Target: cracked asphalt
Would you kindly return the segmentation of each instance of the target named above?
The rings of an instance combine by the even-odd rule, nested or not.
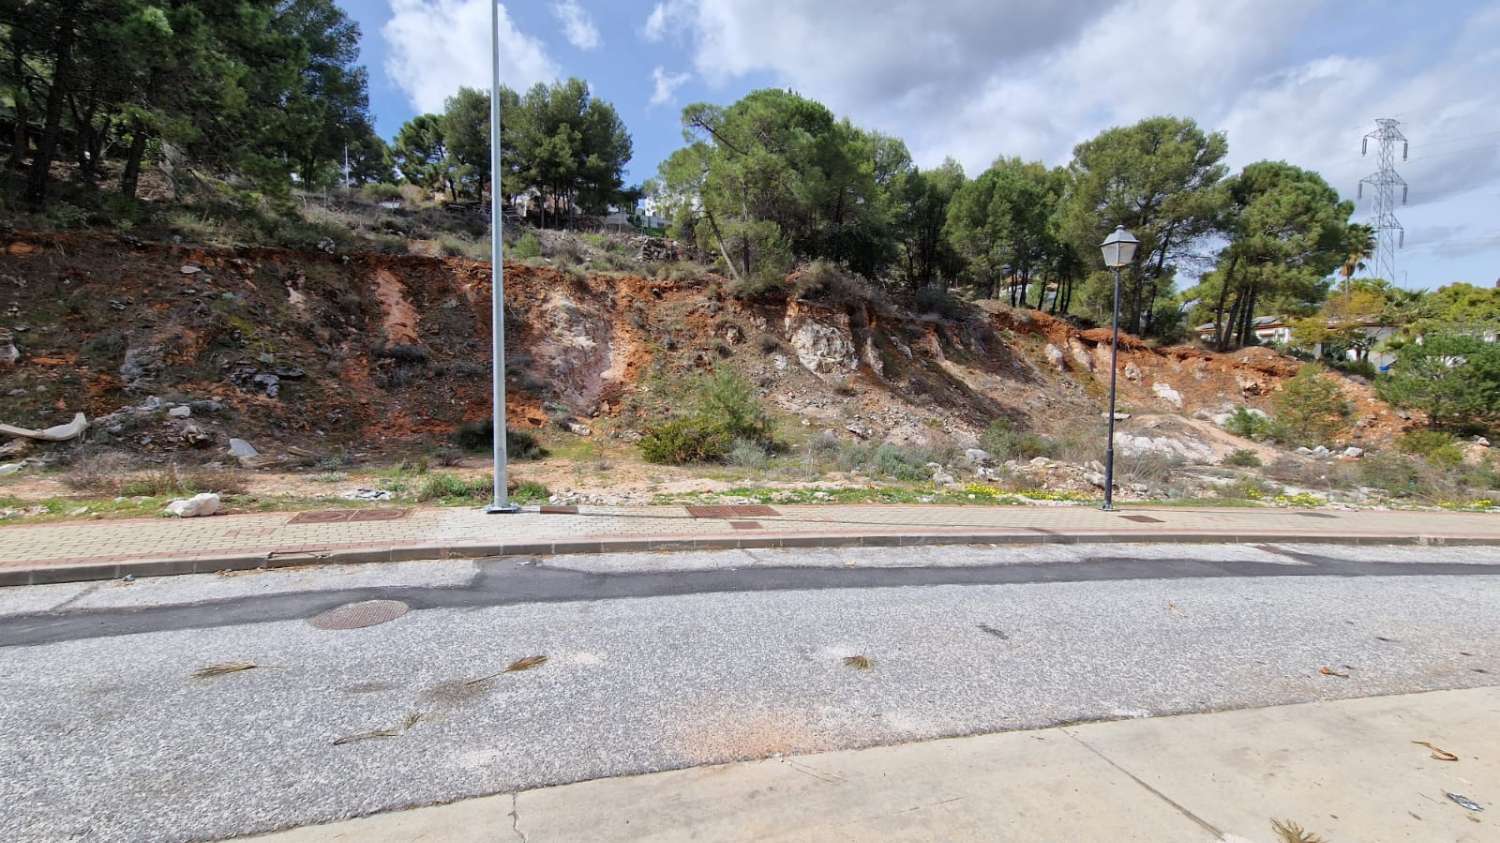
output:
[[[414,563],[0,590],[0,840],[179,840],[217,839],[490,793],[708,763],[1093,720],[1490,685],[1500,673],[1500,551],[1480,549],[1119,545],[676,554]],[[413,610],[390,623],[353,630],[316,630],[305,619],[335,605],[376,598],[406,600]],[[199,667],[250,661],[256,668],[196,679]],[[548,656],[539,667],[505,674],[506,665],[535,654]],[[858,654],[871,663],[861,671],[844,660]]]

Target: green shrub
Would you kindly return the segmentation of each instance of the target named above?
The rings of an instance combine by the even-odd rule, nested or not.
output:
[[[740,438],[735,440],[727,456],[727,462],[737,467],[755,470],[763,470],[768,467],[770,455],[764,445],[755,441]]]
[[[478,452],[489,450],[492,446],[493,434],[493,421],[488,419],[481,422],[468,422],[460,425],[454,435],[454,443],[465,451]],[[547,455],[546,449],[542,447],[534,435],[523,431],[506,430],[506,445],[508,459],[519,460],[541,459]]]
[[[1227,456],[1223,462],[1227,465],[1242,467],[1258,467],[1262,465],[1262,461],[1254,451],[1247,449],[1237,449]]]
[[[1057,443],[1050,438],[1027,431],[1017,431],[1008,420],[998,419],[991,423],[981,436],[980,447],[989,452],[993,458],[1000,461],[1011,460],[1028,460],[1040,456],[1055,458],[1059,451]]]
[[[510,256],[517,259],[527,259],[540,257],[542,252],[540,242],[533,232],[527,232],[511,247]]]
[[[1437,467],[1452,468],[1462,464],[1464,454],[1456,439],[1449,434],[1433,430],[1413,430],[1402,435],[1397,444],[1399,449],[1404,453],[1420,456]]]
[[[956,320],[963,317],[963,303],[941,287],[929,285],[918,290],[913,298],[916,312],[936,314],[948,319]]]
[[[1378,489],[1398,497],[1411,497],[1419,495],[1424,489],[1425,485],[1422,471],[1418,463],[1410,458],[1397,453],[1377,452],[1365,456],[1359,463],[1361,485]]]
[[[1233,411],[1223,426],[1228,432],[1241,437],[1258,441],[1270,438],[1274,427],[1273,422],[1264,415],[1251,411],[1248,407],[1240,406]]]
[[[927,480],[931,474],[931,470],[927,468],[927,463],[932,461],[924,451],[917,449],[911,449],[884,442],[875,449],[873,463],[878,473],[898,480],[911,481]]]
[[[711,426],[720,428],[732,436],[768,446],[772,441],[772,421],[762,406],[754,386],[740,374],[726,367],[721,367],[697,383],[695,415]]]
[[[363,185],[360,190],[363,197],[372,202],[380,202],[398,200],[403,199],[401,186],[390,183],[380,182]]]
[[[482,499],[492,496],[493,481],[489,477],[465,479],[454,474],[443,472],[434,472],[426,475],[415,494],[417,501],[429,501],[445,499]]]
[[[735,437],[728,431],[701,418],[690,417],[672,420],[649,429],[645,432],[639,444],[644,459],[650,463],[679,465],[693,463],[722,461],[729,453]]]
[[[512,501],[519,504],[536,503],[546,501],[551,494],[547,487],[540,483],[533,481],[524,481],[517,484],[515,490],[511,492],[509,496]]]
[[[1329,444],[1346,428],[1353,409],[1351,404],[1344,396],[1338,383],[1325,375],[1324,367],[1316,364],[1303,365],[1294,377],[1288,380],[1274,398],[1274,437],[1288,444],[1309,447]]]
[[[843,267],[829,260],[817,259],[793,275],[795,295],[800,298],[821,300],[836,303],[849,303],[869,300],[872,296],[869,284]]]

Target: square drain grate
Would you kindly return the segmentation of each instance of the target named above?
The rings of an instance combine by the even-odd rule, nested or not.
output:
[[[728,522],[734,530],[750,530],[761,529],[762,525],[758,521],[744,520],[736,520]]]
[[[1141,523],[1164,523],[1162,519],[1155,518],[1150,516],[1142,515],[1124,515],[1123,519]]]
[[[569,505],[542,505],[539,509],[540,514],[561,514],[576,515],[579,511],[577,506]]]
[[[354,510],[352,515],[348,520],[352,522],[370,522],[399,520],[408,514],[410,510],[398,508],[383,508],[375,509]]]
[[[688,514],[694,518],[729,519],[763,517],[776,517],[781,514],[769,506],[761,505],[722,505],[710,506],[696,505],[686,507]]]

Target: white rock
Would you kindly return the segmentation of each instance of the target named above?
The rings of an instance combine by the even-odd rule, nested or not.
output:
[[[573,420],[569,420],[564,423],[565,429],[572,434],[583,437],[587,437],[591,435],[591,428],[583,423]]]
[[[1491,445],[1490,441],[1486,438],[1482,436],[1474,436],[1472,440],[1471,440],[1473,444],[1483,447],[1490,447]]]
[[[180,267],[180,273],[184,275],[193,275],[202,272],[202,268],[196,265],[188,264]]]
[[[244,459],[253,458],[259,456],[258,450],[245,440],[236,438],[230,438],[228,446],[229,454],[239,459]]]
[[[1353,458],[1360,458],[1364,453],[1364,449],[1354,446],[1349,446],[1342,451],[1344,457]]]
[[[1142,377],[1142,373],[1138,366],[1132,362],[1128,362],[1124,368],[1123,372],[1126,378],[1131,381],[1139,381]]]
[[[1066,367],[1064,352],[1056,346],[1049,343],[1044,347],[1044,352],[1050,364],[1059,371],[1064,371]]]
[[[184,405],[180,405],[172,408],[168,410],[168,416],[178,418],[186,418],[191,417],[192,413],[191,407]]]
[[[4,476],[17,473],[22,469],[22,463],[7,463],[5,464],[0,464],[0,476]]]
[[[987,451],[977,448],[972,448],[964,450],[963,460],[964,464],[971,468],[975,468],[987,465],[992,462],[992,457]]]
[[[167,505],[166,512],[171,515],[184,518],[210,516],[216,514],[221,508],[220,497],[214,493],[203,493],[184,500],[175,500]]]
[[[1160,398],[1178,408],[1183,407],[1183,400],[1181,394],[1169,384],[1161,382],[1154,382],[1152,388],[1153,392]]]
[[[957,480],[952,474],[942,470],[938,470],[933,473],[931,479],[934,484],[947,486],[956,484]]]
[[[1295,453],[1305,456],[1310,456],[1314,454],[1313,450],[1308,448],[1304,446],[1300,446],[1295,449]]]
[[[1312,449],[1312,453],[1314,456],[1323,457],[1329,456],[1331,452],[1326,446],[1320,445]]]

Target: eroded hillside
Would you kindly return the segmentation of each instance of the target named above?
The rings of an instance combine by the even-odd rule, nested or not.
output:
[[[38,428],[66,421],[79,411],[93,421],[92,440],[147,454],[222,454],[231,437],[251,440],[266,453],[399,450],[446,442],[459,424],[489,415],[489,270],[486,264],[455,258],[307,253],[270,249],[223,251],[110,237],[12,236],[0,257],[0,304],[19,358],[0,370],[1,422]],[[748,303],[729,295],[717,276],[662,279],[511,264],[507,268],[507,343],[510,423],[519,428],[559,425],[596,435],[630,438],[681,400],[674,387],[683,375],[728,364],[750,375],[773,405],[809,426],[872,441],[972,440],[997,416],[1043,432],[1098,417],[1108,370],[1108,332],[1084,330],[1035,312],[981,306],[955,318],[916,314],[885,297],[841,295],[808,300],[776,295]],[[1234,405],[1263,406],[1298,364],[1262,348],[1221,355],[1186,347],[1155,350],[1127,337],[1121,351],[1121,403],[1136,415],[1224,413]],[[1358,410],[1350,444],[1381,442],[1406,424],[1359,382],[1342,381]],[[190,411],[161,412],[170,403]]]

